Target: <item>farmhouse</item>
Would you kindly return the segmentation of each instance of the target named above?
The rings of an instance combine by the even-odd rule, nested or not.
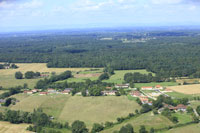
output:
[[[141,87],[141,90],[153,90],[153,87],[149,86],[150,87]]]
[[[161,87],[163,86],[157,85],[156,84],[155,89],[162,90],[165,88]]]
[[[149,101],[148,97],[146,96],[140,96],[140,100],[143,104],[147,104]]]
[[[115,95],[117,91],[113,90],[109,90],[111,91],[103,91],[101,92],[103,96],[104,95]]]
[[[133,91],[129,93],[131,94],[130,95],[133,97],[140,97],[142,94],[138,91]]]
[[[40,95],[47,95],[49,93],[47,92],[40,92]]]
[[[115,88],[129,88],[129,84],[128,83],[126,84],[121,84],[115,85]]]

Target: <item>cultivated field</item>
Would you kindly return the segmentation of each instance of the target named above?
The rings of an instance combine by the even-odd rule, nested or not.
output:
[[[27,83],[30,88],[34,88],[35,85],[39,79],[23,79],[19,80],[15,79],[15,72],[20,71],[23,73],[28,72],[26,71],[42,72],[40,73],[46,72],[50,73],[52,72],[56,72],[56,74],[58,74],[65,71],[69,70],[75,72],[88,70],[91,68],[47,68],[46,64],[44,63],[21,63],[19,64],[15,64],[20,67],[17,69],[0,69],[0,86],[6,87],[6,88],[10,87],[14,87],[20,85],[24,85],[22,84]]]
[[[200,94],[200,84],[196,84],[192,85],[188,85],[176,86],[174,86],[168,88],[174,91],[186,94]]]
[[[0,122],[0,133],[32,133],[26,130],[26,129],[28,126],[28,124],[11,124],[7,122]]]
[[[44,112],[55,117],[55,119],[59,120],[60,121],[67,121],[71,123],[75,120],[81,120],[85,122],[90,129],[92,125],[92,124],[96,122],[99,123],[109,121],[116,121],[116,117],[126,116],[130,113],[134,113],[135,109],[140,109],[140,107],[135,101],[131,101],[125,96],[115,97],[117,96],[93,97],[72,96],[64,95],[55,95],[41,96],[39,95],[27,96],[24,94],[19,94],[14,96],[21,101],[15,105],[13,105],[9,108],[16,110],[31,111],[35,108],[42,108]]]

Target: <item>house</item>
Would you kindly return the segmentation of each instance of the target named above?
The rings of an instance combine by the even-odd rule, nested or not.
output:
[[[54,93],[58,92],[54,89],[50,88],[46,90],[48,91],[46,92],[50,93]]]
[[[147,96],[140,96],[140,100],[142,103],[143,104],[148,104],[149,100]]]
[[[27,94],[30,95],[34,93],[31,91],[26,91],[28,90],[24,91],[24,94]]]
[[[142,94],[138,91],[133,91],[129,93],[131,94],[130,95],[133,97],[140,97]]]
[[[61,94],[70,94],[71,90],[65,90],[61,92],[63,93]]]
[[[109,90],[111,91],[103,91],[101,92],[103,96],[104,95],[110,95],[111,96],[112,95],[113,96],[114,94],[115,96],[117,91],[113,90]]]
[[[129,88],[129,84],[128,83],[126,84],[121,84],[115,85],[115,88]]]
[[[47,92],[40,92],[40,95],[47,95],[49,93]]]
[[[157,85],[156,84],[155,89],[162,90],[165,88],[161,87],[163,86]]]
[[[181,111],[185,112],[187,108],[188,107],[182,104],[180,104],[175,107],[171,105],[165,104],[164,103],[164,108],[169,108],[167,109],[177,111]]]
[[[38,89],[33,89],[32,92],[35,93],[39,91]]]
[[[141,90],[153,90],[153,87],[149,86],[150,87],[141,87]]]

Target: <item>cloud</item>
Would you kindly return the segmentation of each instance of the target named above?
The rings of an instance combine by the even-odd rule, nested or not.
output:
[[[151,0],[153,4],[179,4],[183,2],[183,0]]]

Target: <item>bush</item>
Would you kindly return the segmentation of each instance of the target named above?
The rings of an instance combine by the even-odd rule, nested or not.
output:
[[[18,79],[23,79],[23,74],[20,72],[16,72],[15,74],[15,78]]]
[[[104,128],[101,124],[95,123],[94,122],[92,129],[92,131],[90,132],[94,133],[102,131]]]

